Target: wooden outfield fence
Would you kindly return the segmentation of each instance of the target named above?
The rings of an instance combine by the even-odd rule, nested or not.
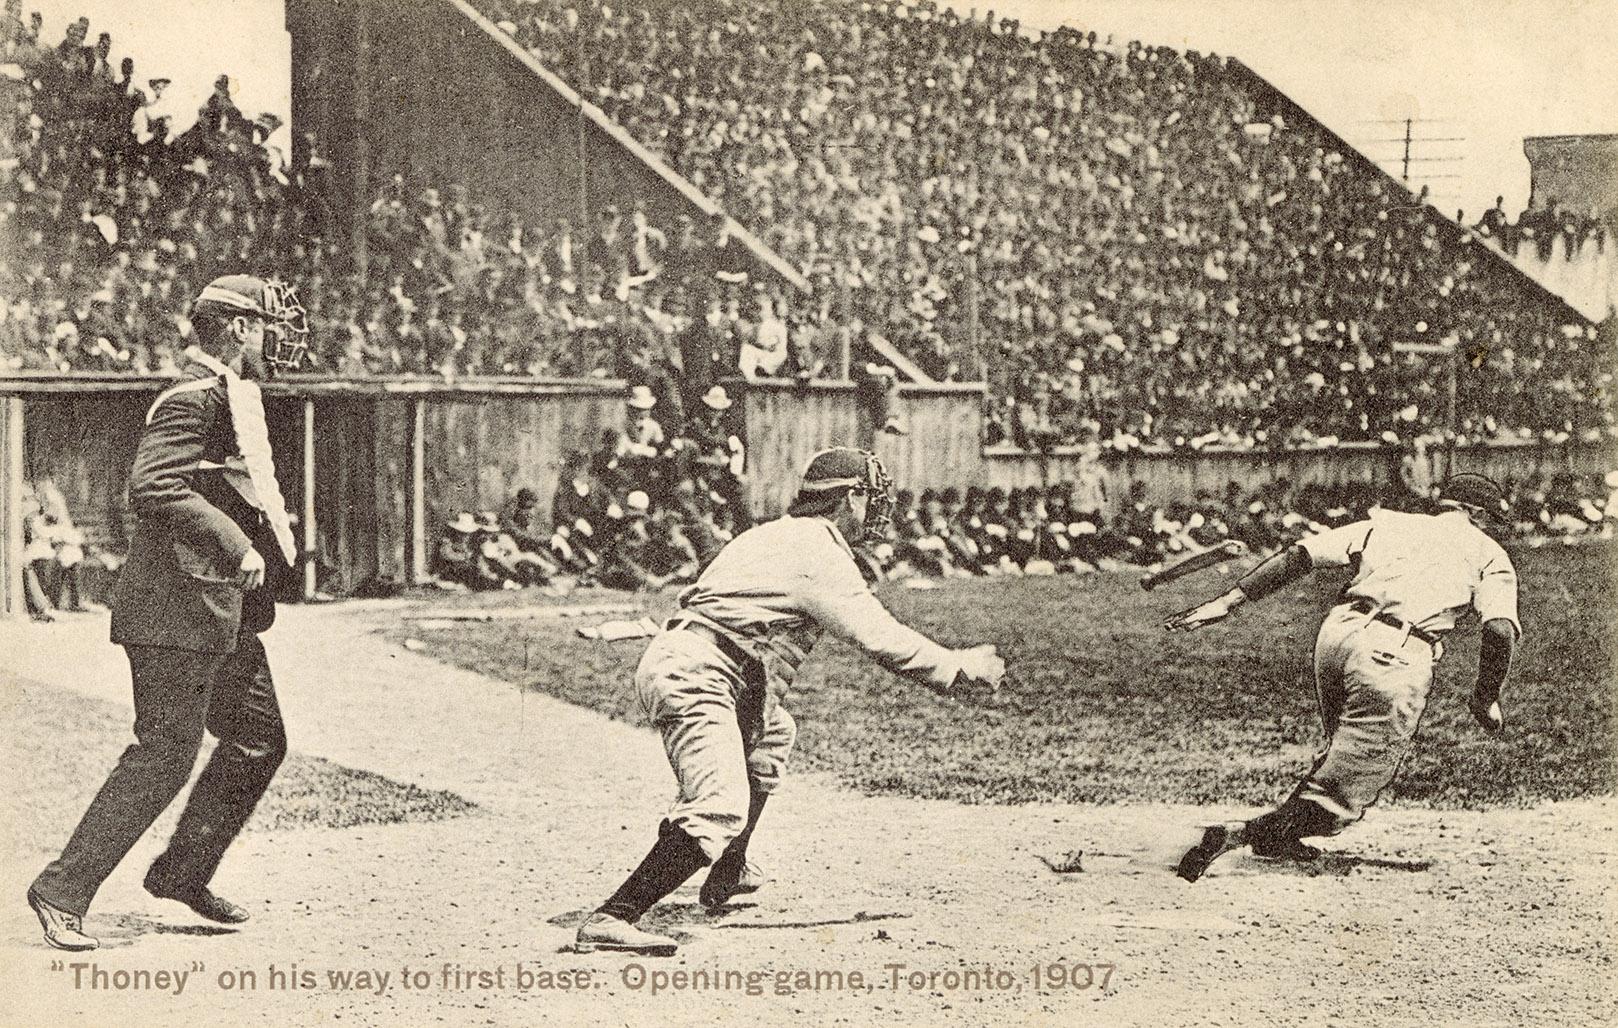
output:
[[[347,593],[376,577],[409,584],[427,574],[440,525],[460,510],[501,510],[520,486],[534,488],[546,518],[559,474],[570,453],[595,449],[603,430],[624,428],[626,384],[615,380],[555,381],[502,379],[450,382],[425,377],[343,382],[308,379],[267,385],[266,406],[280,479],[305,554],[304,592]],[[754,514],[767,517],[782,511],[809,456],[826,445],[873,444],[903,488],[1042,485],[1071,478],[1079,456],[1070,448],[1039,454],[982,445],[984,393],[979,384],[906,385],[893,403],[909,434],[882,435],[852,384],[770,381],[726,383],[739,405],[732,411],[749,447],[748,493]],[[0,615],[22,613],[20,495],[28,482],[54,481],[89,540],[118,551],[127,535],[126,479],[145,412],[167,380],[113,375],[0,378]],[[1154,502],[1222,490],[1229,481],[1249,487],[1284,476],[1299,484],[1390,483],[1398,474],[1399,450],[1373,444],[1344,444],[1330,448],[1271,452],[1250,450],[1142,451],[1106,457],[1119,493],[1136,480]],[[1618,464],[1610,446],[1472,445],[1452,454],[1453,467],[1518,481],[1560,471],[1603,472]]]
[[[569,451],[594,447],[603,428],[623,426],[625,384],[615,380],[446,382],[438,379],[393,379],[351,383],[308,380],[267,385],[266,410],[282,493],[299,523],[295,532],[306,555],[305,590],[345,593],[375,577],[410,583],[426,575],[437,525],[460,510],[500,510],[520,485],[535,487],[547,517],[553,483]],[[168,379],[76,376],[0,380],[0,542],[4,548],[0,613],[20,613],[21,514],[17,500],[25,482],[51,480],[61,489],[86,538],[119,549],[130,527],[124,489],[146,410]]]

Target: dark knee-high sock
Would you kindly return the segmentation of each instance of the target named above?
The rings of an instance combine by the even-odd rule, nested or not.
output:
[[[1336,818],[1319,804],[1294,794],[1276,809],[1248,822],[1243,832],[1246,843],[1261,849],[1293,842],[1303,837],[1327,834],[1336,826]]]
[[[745,864],[748,845],[770,794],[760,789],[756,783],[752,783],[747,823],[742,831],[727,847],[725,851],[714,865],[712,874],[726,874],[739,875]]]
[[[634,923],[659,901],[674,891],[709,861],[695,839],[665,819],[661,826],[658,840],[640,864],[611,897],[598,907],[598,911]]]

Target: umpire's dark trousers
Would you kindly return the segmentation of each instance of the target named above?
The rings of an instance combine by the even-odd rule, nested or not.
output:
[[[136,742],[128,747],[83,816],[61,855],[36,878],[33,888],[49,903],[83,917],[102,883],[185,785],[194,766],[205,728],[220,741],[190,795],[166,852],[153,864],[151,874],[169,892],[182,893],[209,883],[227,847],[241,830],[287,752],[284,727],[263,645],[256,635],[242,633],[236,652],[226,655],[153,647],[125,645],[132,672]]]

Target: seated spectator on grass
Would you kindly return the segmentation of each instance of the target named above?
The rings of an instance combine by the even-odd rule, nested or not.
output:
[[[949,487],[937,494],[936,511],[929,516],[930,529],[945,541],[952,563],[964,573],[976,575],[987,574],[987,569],[984,554],[973,534],[968,518],[964,516],[964,502],[959,488]]]
[[[499,579],[502,584],[513,582],[520,586],[544,585],[557,573],[557,566],[538,553],[523,549],[504,528],[495,512],[484,511],[478,519],[478,541],[483,565],[489,577]]]
[[[502,530],[509,535],[519,548],[531,553],[540,553],[546,547],[548,539],[538,521],[538,497],[534,490],[523,485],[516,490],[501,525]]]
[[[657,574],[666,576],[669,584],[687,584],[695,581],[704,565],[697,547],[688,534],[684,520],[677,510],[657,509],[650,517],[648,527],[651,542],[647,554],[648,568]]]
[[[502,580],[490,572],[483,560],[478,522],[471,512],[463,511],[446,524],[437,544],[435,574],[441,579],[465,589],[481,590],[501,588]]]
[[[35,621],[49,622],[54,620],[43,586],[43,579],[50,575],[55,553],[45,522],[45,516],[33,491],[25,489],[21,501],[23,539],[22,558],[25,602],[30,615]]]
[[[608,506],[607,517],[612,525],[611,534],[604,551],[602,561],[595,573],[595,580],[605,587],[629,591],[658,591],[674,581],[676,575],[671,571],[658,572],[657,567],[667,565],[648,527],[650,500],[645,491],[635,490],[629,493],[621,505],[616,500]]]

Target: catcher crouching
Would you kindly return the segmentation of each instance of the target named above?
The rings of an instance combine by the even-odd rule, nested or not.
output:
[[[657,841],[624,883],[577,929],[576,951],[614,950],[651,955],[672,955],[677,942],[636,927],[639,918],[703,867],[710,868],[699,898],[709,909],[760,887],[765,877],[747,858],[747,848],[769,796],[779,782],[795,740],[795,723],[780,700],[825,629],[848,639],[890,671],[943,693],[967,682],[997,687],[1005,667],[992,644],[951,651],[897,621],[872,594],[856,564],[850,541],[879,535],[892,515],[892,482],[874,453],[835,447],[814,456],[786,516],[746,531],[726,546],[679,599],[680,610],[649,645],[635,673],[635,687],[644,711],[660,732],[677,784],[677,797],[659,829]]]

